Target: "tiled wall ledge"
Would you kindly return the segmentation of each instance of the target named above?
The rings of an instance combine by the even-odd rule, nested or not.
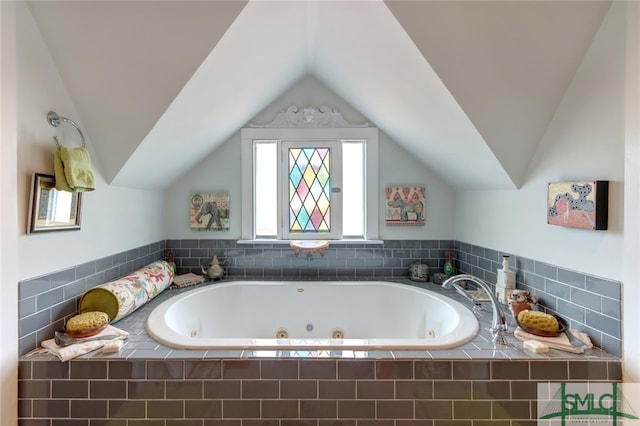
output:
[[[537,417],[536,384],[547,382],[621,381],[621,361],[565,360],[559,361],[509,360],[403,360],[284,359],[76,360],[67,362],[22,359],[19,368],[19,426],[61,426],[190,425],[197,426],[347,426],[376,425],[380,426],[419,425],[535,425]]]
[[[501,267],[502,252],[451,240],[390,240],[374,245],[345,245],[329,247],[323,256],[316,254],[310,257],[303,255],[297,257],[287,244],[238,244],[235,240],[186,239],[162,241],[103,258],[44,276],[19,282],[19,320],[20,354],[24,354],[35,348],[41,341],[52,336],[54,330],[61,329],[64,320],[75,312],[78,298],[90,287],[127,274],[140,267],[165,256],[165,248],[174,250],[179,273],[193,272],[201,274],[201,265],[207,266],[213,254],[229,262],[228,275],[235,278],[299,278],[313,279],[405,278],[408,274],[409,265],[419,260],[430,267],[430,273],[441,272],[446,249],[456,246],[456,266],[458,270],[476,275],[490,283],[495,283],[497,269]],[[512,255],[511,264],[517,268],[517,287],[533,290],[546,308],[569,319],[571,326],[588,333],[596,345],[619,358],[622,352],[621,321],[621,286],[619,282],[600,278],[529,259]]]
[[[408,276],[408,267],[419,260],[429,266],[431,272],[442,272],[446,249],[453,248],[454,242],[450,240],[388,240],[381,244],[361,244],[329,245],[323,256],[316,254],[309,256],[302,254],[296,256],[288,243],[259,244],[238,243],[234,240],[184,240],[166,240],[166,247],[174,251],[179,273],[201,273],[201,266],[207,267],[213,254],[229,262],[228,274],[236,278],[249,277],[256,278],[301,277],[347,279],[366,277],[402,278]]]
[[[536,294],[540,305],[545,311],[562,316],[569,322],[570,327],[587,333],[595,344],[610,353],[622,357],[622,286],[620,282],[566,269],[562,267],[491,249],[456,241],[456,266],[459,271],[476,275],[492,285],[496,283],[496,271],[502,268],[502,255],[510,255],[510,262],[516,273],[517,288],[528,290]]]
[[[41,341],[53,337],[53,331],[62,329],[65,319],[76,313],[78,300],[85,291],[96,285],[116,279],[163,257],[165,252],[165,240],[136,248],[45,275],[25,280],[19,282],[19,346],[21,355],[25,354],[38,346]]]

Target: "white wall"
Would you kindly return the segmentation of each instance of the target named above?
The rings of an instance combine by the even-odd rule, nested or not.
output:
[[[384,239],[451,239],[453,232],[453,214],[455,198],[452,188],[443,182],[381,131],[379,143],[380,170],[379,177],[380,217],[379,221],[380,237]],[[236,132],[230,139],[173,184],[167,191],[167,209],[166,237],[170,239],[187,238],[241,238],[241,216],[240,133]],[[278,112],[292,105],[305,106],[320,106],[325,104],[340,111],[349,123],[363,123],[368,120],[313,77],[305,77],[254,118],[253,123],[266,124],[271,122]],[[391,185],[413,185],[413,184],[426,186],[426,226],[420,227],[386,226],[384,222],[384,187]],[[227,190],[230,194],[230,230],[219,232],[199,232],[189,230],[188,204],[191,192],[204,190]]]
[[[625,19],[623,3],[615,3],[610,10],[558,108],[538,148],[521,189],[510,191],[461,191],[457,194],[455,236],[457,240],[505,251],[603,277],[623,280],[623,241],[625,64]],[[564,180],[610,180],[608,231],[590,231],[546,225],[547,182]]]
[[[637,302],[640,298],[640,236],[640,220],[638,220],[638,211],[640,211],[640,3],[630,1],[627,5],[627,62],[626,91],[627,95],[626,108],[625,178],[625,207],[624,278],[625,285],[623,289],[624,311],[623,333],[624,339],[624,381],[631,382],[640,382],[640,358],[637,354],[640,343],[640,311],[637,307]]]
[[[0,287],[2,294],[0,301],[0,361],[0,424],[4,426],[17,426],[17,394],[18,332],[17,320],[18,316],[17,261],[18,257],[16,249],[18,235],[16,224],[17,219],[16,162],[17,154],[16,131],[16,52],[15,37],[16,31],[15,2],[2,1],[0,5],[0,174]]]
[[[85,132],[86,141],[92,160],[93,169],[96,179],[96,190],[84,194],[81,230],[39,234],[26,235],[31,179],[34,172],[53,174],[54,135],[59,136],[62,143],[72,146],[80,146],[79,134],[71,125],[62,123],[58,128],[52,127],[46,120],[47,111],[52,110],[77,122],[82,129],[82,111],[76,110],[46,46],[28,9],[24,3],[19,3],[17,35],[18,43],[17,55],[18,71],[18,220],[17,227],[20,233],[18,244],[20,279],[33,277],[164,239],[164,194],[160,191],[142,191],[107,186],[95,149],[94,143],[109,143],[109,141],[95,141]]]

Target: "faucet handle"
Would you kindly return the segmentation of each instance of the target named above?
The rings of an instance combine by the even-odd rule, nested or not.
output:
[[[504,334],[504,327],[499,327],[496,329],[492,328],[491,331],[492,335],[492,339],[495,344],[503,345],[507,345],[507,341]]]

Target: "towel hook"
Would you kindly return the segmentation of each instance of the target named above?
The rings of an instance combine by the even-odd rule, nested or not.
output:
[[[58,127],[62,121],[70,124],[76,128],[80,135],[82,143],[82,147],[85,148],[85,139],[83,134],[81,130],[77,124],[72,120],[65,117],[59,115],[53,111],[49,111],[47,115],[47,119],[50,124],[54,127]],[[58,148],[61,147],[57,136],[54,136],[55,143]]]

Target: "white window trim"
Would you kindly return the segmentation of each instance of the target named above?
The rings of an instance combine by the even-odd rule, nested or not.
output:
[[[257,243],[263,242],[270,243],[289,240],[268,239],[259,240],[255,239],[253,224],[254,207],[253,202],[253,140],[329,140],[356,139],[365,140],[365,180],[367,189],[365,195],[365,234],[364,239],[352,239],[332,240],[331,243],[364,243],[368,242],[379,243],[379,209],[378,198],[380,190],[379,186],[378,171],[379,160],[378,155],[379,133],[377,127],[332,127],[294,128],[253,127],[241,129],[241,149],[242,225],[241,238],[238,242]]]

